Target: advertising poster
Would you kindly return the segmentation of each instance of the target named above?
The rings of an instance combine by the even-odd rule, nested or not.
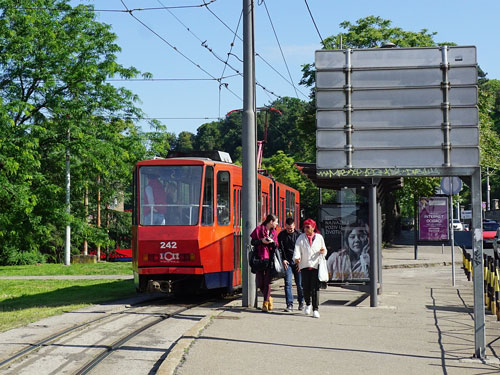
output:
[[[420,198],[419,203],[419,241],[449,241],[448,208],[448,201],[447,197],[428,197],[426,198]]]
[[[331,281],[369,281],[370,277],[369,273],[370,263],[368,213],[368,204],[358,203],[353,204],[334,204],[321,206],[320,211],[320,228],[321,232],[324,237],[328,252],[327,255],[327,265]]]

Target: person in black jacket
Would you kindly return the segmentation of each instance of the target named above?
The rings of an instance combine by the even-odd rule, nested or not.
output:
[[[297,296],[299,304],[298,311],[302,310],[303,308],[304,299],[302,285],[301,274],[293,259],[293,255],[295,247],[295,242],[301,233],[295,229],[295,224],[293,218],[287,218],[285,224],[285,229],[280,232],[278,236],[279,250],[281,253],[285,270],[285,287],[286,307],[285,311],[289,312],[293,311],[292,275],[293,274],[297,288]]]

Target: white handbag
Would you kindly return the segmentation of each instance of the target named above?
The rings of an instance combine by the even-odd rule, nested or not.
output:
[[[318,278],[320,282],[327,282],[329,278],[327,267],[327,263],[325,258],[323,254],[321,254],[319,258],[318,277]]]

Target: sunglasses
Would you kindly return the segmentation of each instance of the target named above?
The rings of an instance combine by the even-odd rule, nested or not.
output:
[[[311,225],[308,225],[304,226],[304,228],[312,228],[312,226]]]

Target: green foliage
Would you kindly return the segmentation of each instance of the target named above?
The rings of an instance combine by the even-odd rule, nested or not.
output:
[[[176,140],[173,150],[180,151],[193,151],[194,147],[193,146],[194,134],[191,133],[186,131],[182,131],[184,132],[180,132]]]
[[[412,218],[414,217],[414,204],[415,200],[421,197],[435,196],[436,188],[440,186],[440,178],[423,178],[405,177],[402,189],[396,190],[395,195],[401,209],[401,217]]]
[[[67,275],[132,275],[132,267],[130,262],[98,262],[100,263],[76,264],[72,264],[68,266],[61,264],[49,264],[51,263],[32,265],[6,266],[0,266],[0,272],[2,276],[32,276]]]
[[[109,210],[109,222],[108,233],[109,237],[114,243],[114,247],[122,248],[131,248],[131,233],[130,229],[132,225],[132,216],[131,212],[122,212],[113,210]]]
[[[137,98],[132,92],[109,84],[106,79],[114,76],[130,78],[140,74],[135,68],[125,68],[116,62],[116,54],[120,49],[109,26],[97,22],[92,7],[82,5],[72,8],[67,0],[0,0],[0,149],[0,255],[0,262],[28,262],[39,258],[36,254],[45,254],[50,262],[62,260],[65,225],[71,224],[74,230],[72,243],[82,243],[84,238],[90,238],[97,243],[111,243],[105,230],[89,227],[83,205],[83,196],[88,188],[94,218],[97,194],[101,195],[101,202],[110,202],[130,184],[132,165],[146,155],[147,142],[159,135],[142,134],[134,123],[120,118],[143,115],[134,105]],[[71,173],[71,215],[67,215],[65,200],[65,151],[70,153]],[[13,258],[11,252],[19,252],[19,256]]]
[[[375,48],[387,43],[393,43],[399,47],[417,47],[434,46],[436,44],[433,38],[437,33],[435,32],[429,33],[427,29],[423,29],[419,32],[406,31],[398,27],[391,27],[393,21],[382,19],[384,18],[373,16],[370,16],[357,20],[355,24],[348,21],[340,22],[340,27],[347,31],[327,38],[323,41],[325,49],[337,49],[341,48],[341,38],[342,40],[342,48]]]
[[[134,296],[136,292],[132,280],[12,280],[0,280],[0,289],[2,293],[0,297],[0,332],[37,321],[43,318],[82,308],[86,306]]]
[[[319,196],[317,187],[306,177],[301,173],[299,171],[294,164],[295,160],[280,150],[275,153],[272,157],[263,159],[263,168],[278,181],[288,185],[296,189],[300,192],[301,208],[303,208],[305,216],[316,218],[318,213]]]

